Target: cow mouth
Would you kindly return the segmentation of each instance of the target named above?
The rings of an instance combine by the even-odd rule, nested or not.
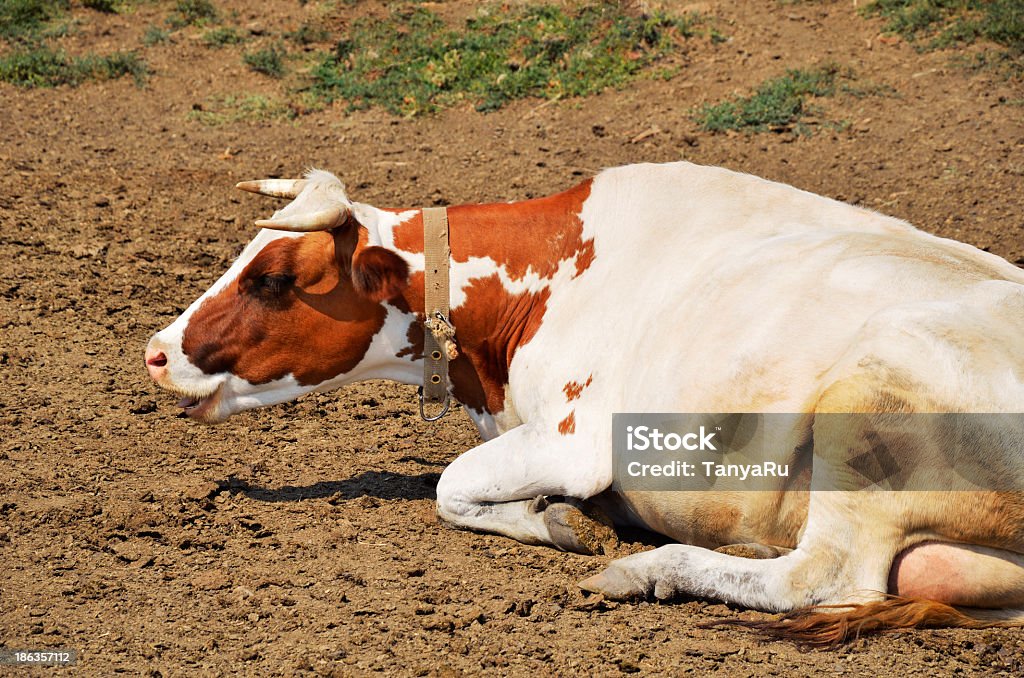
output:
[[[217,388],[214,392],[203,396],[187,395],[181,398],[177,404],[178,407],[182,408],[183,413],[190,418],[211,423],[216,420],[211,410],[215,410],[221,389]]]

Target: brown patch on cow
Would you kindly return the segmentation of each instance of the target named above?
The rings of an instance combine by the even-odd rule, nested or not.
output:
[[[254,384],[266,383],[292,374],[301,385],[316,385],[353,369],[363,358],[374,337],[384,324],[386,309],[356,290],[350,274],[352,256],[366,245],[366,230],[346,228],[271,241],[234,280],[216,295],[206,300],[191,318],[183,334],[182,350],[193,364],[207,374],[229,372]]]
[[[580,383],[572,380],[564,385],[563,390],[566,396],[567,402],[571,402],[577,399],[581,396],[583,390],[591,385],[593,379],[591,374],[585,383]]]
[[[496,274],[488,277],[475,279],[465,288],[466,302],[451,313],[451,319],[456,328],[456,340],[461,355],[452,363],[452,379],[456,397],[465,404],[471,404],[465,398],[478,401],[481,391],[486,409],[493,414],[503,411],[509,367],[518,349],[529,342],[540,327],[550,292],[546,289],[533,293],[509,294]]]
[[[569,415],[558,424],[558,432],[562,435],[570,435],[575,433],[576,426],[575,417],[575,411],[573,410]]]
[[[424,330],[422,324],[414,322],[408,326],[406,336],[408,345],[401,349],[396,355],[397,358],[409,357],[413,360],[419,360],[424,358]]]
[[[591,239],[584,242],[578,252],[575,264],[575,273],[573,278],[577,278],[589,269],[595,258],[594,241]]]
[[[422,210],[417,210],[412,216],[396,225],[392,231],[394,246],[400,250],[412,253],[424,253],[424,227]],[[389,208],[382,209],[393,214],[400,214],[407,211],[403,209]],[[454,237],[449,224],[449,241]]]
[[[557,270],[560,262],[578,255],[584,259],[593,260],[593,244],[582,240],[583,225],[579,215],[591,189],[591,179],[557,195],[522,202],[453,206],[448,209],[449,235],[453,262],[465,262],[474,257],[490,257],[514,279],[521,279],[531,269],[542,278],[551,278]],[[423,252],[423,228],[422,213],[418,214],[396,226],[393,232],[395,247],[408,252]],[[579,272],[580,261],[578,257],[576,266]]]
[[[504,390],[505,384],[496,384],[491,381],[486,389],[476,367],[465,352],[461,352],[457,358],[449,363],[449,375],[452,385],[453,395],[460,403],[479,414],[485,412],[498,413],[504,409]]]
[[[400,306],[401,310],[409,312],[415,312],[421,320],[424,320],[425,298],[425,275],[423,271],[416,271],[410,275],[410,281],[409,285],[401,297],[393,302],[398,301],[403,302]]]

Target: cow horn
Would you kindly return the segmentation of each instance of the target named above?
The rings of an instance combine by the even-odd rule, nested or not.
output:
[[[295,199],[308,182],[304,179],[264,179],[266,180],[246,181],[240,182],[235,185],[237,189],[269,196],[274,197]]]
[[[344,204],[324,210],[275,219],[258,220],[254,223],[261,228],[297,232],[307,232],[327,230],[343,224],[348,215],[348,209]]]

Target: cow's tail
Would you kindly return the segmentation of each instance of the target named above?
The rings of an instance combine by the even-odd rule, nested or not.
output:
[[[860,604],[817,606],[796,609],[781,616],[767,621],[718,620],[707,626],[727,625],[748,628],[773,639],[791,641],[805,648],[832,648],[865,636],[903,629],[918,628],[961,628],[976,629],[1024,626],[1024,610],[996,610],[955,607],[935,601],[894,596],[889,596],[884,600]]]

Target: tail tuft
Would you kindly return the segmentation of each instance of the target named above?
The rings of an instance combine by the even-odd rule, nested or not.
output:
[[[747,628],[775,640],[788,640],[805,649],[831,649],[864,636],[911,628],[945,628],[949,627],[975,629],[1016,626],[1014,622],[974,618],[949,605],[935,601],[889,596],[885,600],[861,604],[814,606],[797,609],[769,621],[718,620],[703,626],[707,628],[725,625]]]

